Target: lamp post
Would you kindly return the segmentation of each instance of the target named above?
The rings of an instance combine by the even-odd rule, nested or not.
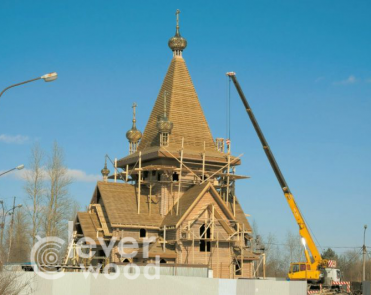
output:
[[[363,270],[362,281],[365,281],[366,279],[366,256],[367,252],[365,240],[365,236],[367,227],[367,225],[364,225],[364,231],[363,248]]]
[[[0,200],[0,204],[2,207],[2,219],[0,225],[1,232],[0,241],[0,246],[2,250],[3,248],[3,235],[5,224],[5,216],[3,200]],[[0,259],[1,261],[1,256]],[[0,254],[2,254],[1,252]]]
[[[11,215],[11,221],[9,233],[9,247],[7,257],[7,262],[9,262],[10,253],[11,249],[12,241],[12,235],[13,231],[14,217],[15,209],[23,207],[22,206],[22,204],[20,204],[16,206],[15,203],[16,197],[14,197],[13,202],[13,207],[9,210],[6,212],[4,216],[5,216],[9,213],[11,213],[8,215]],[[5,217],[4,218],[4,224],[5,222]],[[12,213],[9,212],[11,212],[12,210]]]
[[[2,208],[2,216],[0,224],[1,233],[0,234],[0,243],[1,251],[2,253],[3,245],[3,238],[5,225],[5,221],[6,217],[10,211],[14,210],[15,208],[13,203],[13,208],[5,212],[4,204],[3,200],[0,200],[0,204]],[[15,170],[20,170],[24,168],[24,165],[22,164],[16,167],[2,173],[0,175],[1,176]],[[21,205],[16,206],[19,207],[23,205]]]
[[[2,173],[1,172],[0,176],[4,176],[3,175],[15,170],[22,170],[24,167],[24,165],[22,164],[18,166]]]
[[[0,200],[0,204],[2,207],[2,219],[0,224],[1,232],[0,239],[0,243],[1,249],[4,249],[3,244],[3,239],[5,226],[6,216],[8,215],[12,215],[12,219],[11,230],[10,234],[12,231],[13,220],[14,210],[17,208],[19,208],[23,206],[20,204],[16,206],[15,205],[15,198],[14,196],[13,206],[12,208],[5,212],[3,200]],[[11,245],[11,234],[10,236],[10,247]]]
[[[0,93],[0,98],[4,92],[11,88],[28,83],[42,79],[46,82],[50,82],[56,80],[58,76],[56,72],[51,72],[53,73],[46,74],[40,77],[29,80],[19,83],[11,85],[7,87]]]

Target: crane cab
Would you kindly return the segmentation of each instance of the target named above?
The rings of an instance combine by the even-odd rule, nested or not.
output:
[[[289,279],[292,280],[311,280],[316,281],[320,279],[320,272],[317,270],[312,270],[310,264],[304,262],[300,262],[298,263],[291,263],[290,266],[290,270],[288,274]]]

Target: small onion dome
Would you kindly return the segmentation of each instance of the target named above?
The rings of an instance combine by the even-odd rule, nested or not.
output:
[[[182,51],[186,48],[187,44],[187,43],[186,39],[181,36],[179,30],[179,16],[180,12],[179,8],[176,12],[176,23],[177,21],[176,27],[176,31],[175,36],[169,39],[168,44],[168,45],[172,51]]]
[[[172,127],[173,129],[173,124],[166,116],[162,116],[157,122],[157,127],[160,133],[171,133]]]
[[[107,167],[107,163],[105,163],[105,165],[103,169],[102,168],[101,173],[104,177],[108,177],[108,176],[110,172],[110,171]]]
[[[169,39],[168,44],[168,45],[172,51],[182,51],[186,48],[187,44],[187,40],[181,36],[178,29],[177,28],[175,36]]]
[[[130,143],[131,142],[135,143],[138,142],[142,137],[142,133],[136,128],[134,120],[133,119],[133,124],[132,128],[128,131],[127,130],[126,136]]]

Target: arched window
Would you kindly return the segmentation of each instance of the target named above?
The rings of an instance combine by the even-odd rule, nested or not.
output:
[[[127,259],[125,259],[124,258],[123,263],[129,263],[131,262]]]
[[[140,238],[145,238],[146,236],[146,229],[142,228],[141,230],[140,228]]]
[[[165,132],[162,132],[160,136],[160,146],[165,146],[165,147],[169,145],[169,133]]]
[[[206,239],[210,239],[211,237],[211,233],[210,228],[209,226],[206,231],[205,228],[206,230],[206,226],[204,223],[200,228],[200,252],[210,252],[211,246],[211,242],[209,241],[204,240]]]

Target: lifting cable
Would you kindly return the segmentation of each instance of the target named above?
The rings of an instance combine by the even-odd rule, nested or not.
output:
[[[316,237],[309,224],[302,212],[301,213],[303,218],[309,230],[313,236],[317,244],[322,251],[323,254],[323,250],[324,250]]]

